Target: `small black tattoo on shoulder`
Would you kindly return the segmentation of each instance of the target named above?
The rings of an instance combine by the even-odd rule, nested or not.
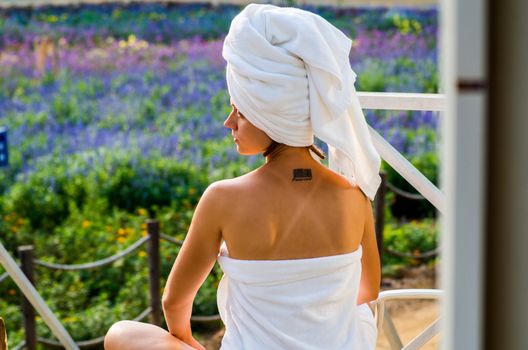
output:
[[[292,181],[308,181],[312,179],[312,169],[304,169],[300,168],[302,169],[293,169],[293,177]]]

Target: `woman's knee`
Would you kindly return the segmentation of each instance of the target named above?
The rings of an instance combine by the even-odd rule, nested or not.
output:
[[[168,349],[179,350],[187,349],[192,350],[192,347],[175,337],[162,328],[151,324],[125,320],[117,322],[111,326],[104,338],[104,346],[105,350],[142,350],[146,349],[153,350],[164,350]]]
[[[127,339],[130,334],[130,331],[132,327],[133,321],[129,321],[123,320],[125,321],[119,321],[113,324],[107,332],[104,339],[104,346],[105,350],[116,350],[125,349],[123,347],[125,339]]]

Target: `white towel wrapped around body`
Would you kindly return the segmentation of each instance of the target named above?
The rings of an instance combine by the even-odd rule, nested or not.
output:
[[[233,259],[228,256],[227,248],[223,245],[218,261],[224,273],[218,288],[217,298],[220,315],[226,329],[222,342],[221,350],[319,350],[323,349],[342,350],[369,350],[375,348],[377,332],[372,312],[366,304],[356,305],[360,280],[362,248],[350,253],[316,258],[283,260],[245,260]]]
[[[358,185],[372,201],[382,180],[379,175],[381,159],[374,146],[354,86],[357,74],[351,69],[349,58],[352,41],[342,32],[319,15],[296,8],[282,8],[271,5],[250,4],[234,18],[224,42],[223,57],[227,61],[226,78],[231,99],[244,116],[275,141],[296,147],[309,146],[314,143],[314,135],[328,144],[330,169],[344,175],[352,185]]]

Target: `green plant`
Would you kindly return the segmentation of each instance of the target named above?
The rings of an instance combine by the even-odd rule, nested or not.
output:
[[[207,184],[207,177],[196,168],[189,163],[180,163],[153,155],[149,157],[140,158],[124,157],[111,162],[109,171],[101,172],[102,168],[96,175],[96,182],[101,184],[99,190],[100,195],[106,198],[111,206],[133,212],[138,207],[146,208],[152,212],[155,207],[169,206],[175,202],[179,208],[190,208],[195,206],[200,195],[204,190]]]
[[[437,257],[434,256],[423,259],[412,257],[412,255],[418,255],[422,253],[434,250],[438,246],[439,232],[438,225],[435,219],[424,219],[419,221],[413,220],[409,222],[401,224],[396,222],[387,223],[384,229],[383,242],[384,247],[402,253],[411,255],[411,257],[400,257],[394,256],[386,252],[383,253],[383,261],[385,266],[406,266],[434,262]]]
[[[358,77],[357,90],[363,91],[376,92],[381,92],[385,90],[386,78],[383,67],[383,63],[379,60],[375,59],[368,59],[365,64],[366,66],[362,72]]]
[[[394,194],[389,203],[391,208],[392,215],[400,217],[410,218],[432,217],[436,217],[436,210],[434,206],[426,200],[413,200],[402,197],[400,195]],[[434,152],[424,152],[410,156],[409,161],[427,178],[434,184],[438,186],[439,167],[438,162],[438,155]],[[409,193],[418,194],[415,188],[410,184],[395,170],[384,161],[382,163],[382,169],[387,175],[387,181],[398,188]],[[393,192],[388,189],[388,194]]]
[[[29,175],[27,181],[15,183],[6,195],[5,202],[6,212],[15,212],[20,216],[29,220],[31,229],[40,229],[47,230],[51,229],[62,222],[69,213],[68,201],[73,201],[78,203],[82,202],[86,192],[82,187],[82,180],[78,179],[70,183],[67,175],[59,171],[55,172],[56,168],[51,167],[45,171]]]

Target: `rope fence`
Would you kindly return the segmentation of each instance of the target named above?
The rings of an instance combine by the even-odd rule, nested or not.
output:
[[[429,251],[417,253],[405,253],[393,250],[385,247],[384,251],[394,256],[402,258],[424,259],[430,258],[438,255],[439,253],[439,249],[437,248],[434,249]]]
[[[25,348],[26,347],[26,343],[27,342],[23,341],[21,342],[14,347],[13,350],[21,350]]]
[[[92,269],[104,266],[112,263],[132,253],[139,248],[151,238],[147,236],[140,239],[127,248],[121,251],[116,254],[106,258],[96,261],[88,263],[71,265],[57,264],[53,263],[45,262],[41,260],[34,260],[34,263],[37,265],[56,270],[65,270],[72,271],[79,270]]]
[[[191,321],[207,323],[210,322],[219,321],[220,319],[220,315],[218,314],[214,315],[206,316],[191,316]]]
[[[102,344],[104,341],[104,335],[93,339],[80,341],[76,342],[77,346],[80,348],[88,348],[96,346]],[[38,337],[37,340],[40,343],[51,347],[60,348],[64,348],[60,342],[50,339]],[[151,311],[151,307],[149,307],[144,310],[136,317],[132,320],[137,321],[141,321],[149,315]]]
[[[163,233],[160,233],[160,238],[170,243],[180,246],[182,246],[183,242],[182,240],[178,240],[174,238]]]
[[[4,272],[1,276],[0,274],[0,283],[1,283],[10,276],[9,275],[6,271],[5,274]]]
[[[184,242],[161,232],[159,222],[151,219],[147,223],[147,236],[139,239],[126,248],[108,257],[95,261],[79,264],[57,264],[35,259],[33,246],[21,246],[18,250],[21,262],[21,268],[28,278],[35,286],[34,271],[34,266],[40,266],[49,269],[67,271],[75,271],[99,268],[129,256],[143,246],[147,245],[149,272],[149,299],[150,305],[132,320],[141,321],[150,315],[150,323],[161,326],[162,317],[160,288],[161,272],[160,239],[174,245],[181,246]],[[23,298],[22,305],[26,339],[14,347],[14,349],[22,349],[35,350],[38,343],[57,348],[63,348],[62,344],[56,340],[38,337],[36,333],[36,316],[35,311],[27,299]],[[80,348],[88,348],[100,345],[104,340],[104,335],[96,338],[74,342]],[[220,321],[220,316],[216,314],[207,316],[191,315],[191,321],[205,323]],[[7,272],[0,275],[0,283],[10,276]]]
[[[397,251],[383,246],[383,233],[385,225],[384,222],[385,199],[387,190],[392,190],[395,194],[411,200],[425,200],[426,198],[421,195],[408,192],[398,188],[391,183],[387,181],[387,174],[384,172],[380,172],[381,183],[375,198],[375,205],[376,209],[375,214],[376,219],[375,224],[376,235],[380,260],[382,257],[382,252],[401,258],[425,259],[437,256],[440,252],[438,247],[432,250],[423,252],[414,252],[410,253]]]
[[[386,183],[387,187],[392,191],[398,195],[405,198],[413,200],[424,200],[427,199],[420,194],[411,193],[400,189],[395,186],[389,182]]]

